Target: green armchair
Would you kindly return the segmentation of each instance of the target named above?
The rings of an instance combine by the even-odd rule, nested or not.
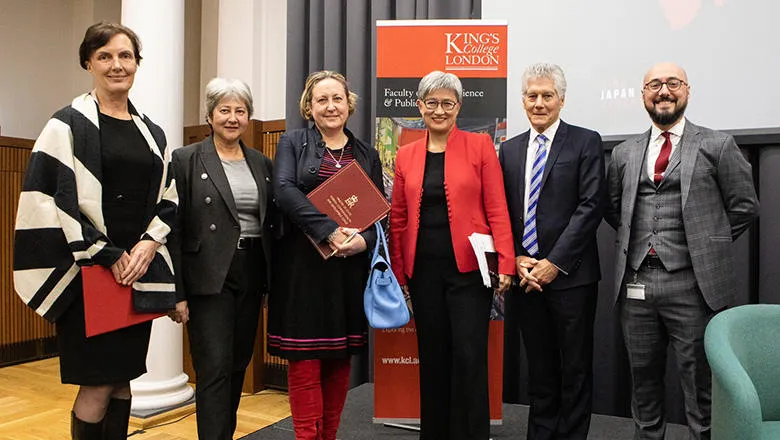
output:
[[[706,328],[705,339],[705,349],[712,371],[712,440],[739,440],[780,439],[780,305],[757,304],[736,307],[722,312],[715,316]]]

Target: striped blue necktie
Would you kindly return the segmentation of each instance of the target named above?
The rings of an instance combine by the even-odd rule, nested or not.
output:
[[[537,236],[536,221],[536,212],[547,155],[546,143],[548,138],[541,134],[537,136],[536,141],[538,146],[534,158],[531,174],[530,189],[522,243],[523,247],[527,250],[531,257],[535,257],[539,251]]]

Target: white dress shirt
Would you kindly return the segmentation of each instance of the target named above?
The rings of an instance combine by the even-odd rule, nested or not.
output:
[[[648,175],[651,181],[654,180],[655,168],[655,164],[660,154],[661,149],[664,142],[663,131],[656,126],[654,124],[651,129],[649,145],[648,144],[647,162],[646,167]],[[672,149],[669,157],[671,158],[679,145],[685,124],[685,118],[681,118],[681,120],[667,131],[670,133],[670,140],[672,144]]]
[[[524,200],[525,211],[524,216],[524,220],[527,220],[530,189],[533,165],[538,146],[537,139],[538,134],[543,134],[547,139],[545,146],[547,153],[547,159],[549,159],[549,152],[555,135],[560,124],[560,119],[558,119],[542,133],[538,133],[532,126],[529,135],[529,142],[526,157],[525,177]]]

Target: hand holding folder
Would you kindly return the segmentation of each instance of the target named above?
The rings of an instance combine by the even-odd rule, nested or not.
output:
[[[385,197],[357,162],[353,161],[330,177],[307,195],[312,204],[321,212],[327,215],[342,227],[356,228],[360,231],[364,231],[386,216],[391,208]],[[334,256],[333,250],[328,242],[317,242],[307,235],[324,260]]]
[[[499,289],[498,254],[495,248],[493,236],[474,232],[468,237],[477,258],[478,265],[485,287],[489,287],[495,289]],[[512,285],[517,286],[517,280],[513,280]]]
[[[105,266],[83,266],[81,270],[83,285],[84,309],[86,336],[88,337],[109,332],[151,320],[166,315],[163,313],[139,313],[134,310],[132,298],[132,287],[118,284],[111,270]]]
[[[359,231],[360,230],[356,230],[348,236],[344,241],[337,244],[335,243],[331,243],[330,247],[334,249],[333,250],[329,257],[332,257],[337,255],[341,249],[340,248],[348,244],[358,235]]]
[[[498,270],[498,255],[495,249],[494,241],[492,236],[475,232],[469,236],[469,240],[475,253],[483,283],[487,287],[498,288],[499,281]]]

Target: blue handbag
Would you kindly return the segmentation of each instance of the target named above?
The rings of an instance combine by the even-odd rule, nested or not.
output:
[[[407,324],[410,318],[409,311],[401,288],[387,260],[382,254],[388,255],[387,244],[384,231],[381,224],[376,222],[377,238],[372,259],[368,282],[364,294],[364,309],[369,325],[374,328],[381,329],[396,328]]]

